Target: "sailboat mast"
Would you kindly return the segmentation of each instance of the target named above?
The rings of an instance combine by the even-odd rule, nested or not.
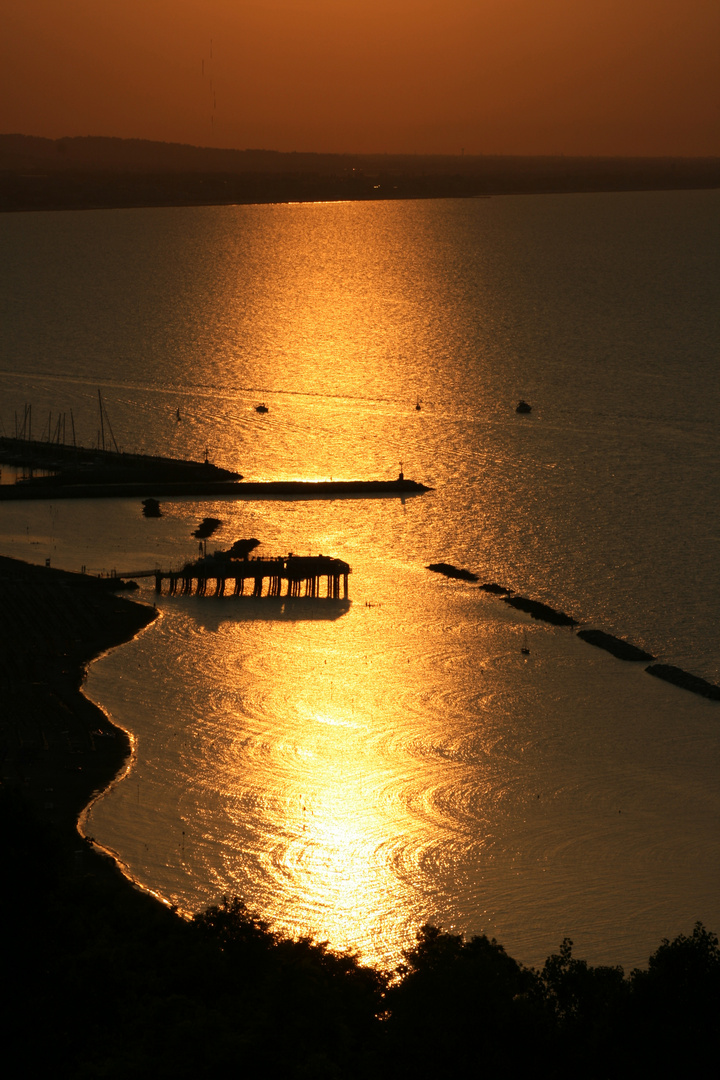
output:
[[[101,434],[102,450],[105,451],[105,436],[104,432],[103,405],[100,389],[98,389],[99,409],[100,414]]]

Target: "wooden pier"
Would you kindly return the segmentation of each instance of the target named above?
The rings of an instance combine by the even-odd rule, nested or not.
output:
[[[168,582],[168,595],[224,596],[228,583],[232,583],[231,595],[240,596],[245,594],[247,583],[251,597],[298,597],[303,596],[339,599],[348,597],[348,576],[351,572],[350,566],[341,560],[321,555],[305,557],[290,555],[286,557],[235,560],[212,558],[201,559],[176,572],[155,571],[155,591],[162,594],[164,582]],[[326,578],[326,587],[321,586]]]

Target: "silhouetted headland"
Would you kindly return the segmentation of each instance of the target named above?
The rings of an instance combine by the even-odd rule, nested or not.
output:
[[[76,845],[75,821],[95,790],[106,786],[121,767],[129,751],[129,741],[80,691],[87,664],[98,654],[133,637],[156,617],[153,609],[114,595],[121,581],[41,567],[0,556],[0,680],[3,703],[0,712],[4,774],[22,778],[23,794],[32,802],[40,816],[63,822],[65,840]]]

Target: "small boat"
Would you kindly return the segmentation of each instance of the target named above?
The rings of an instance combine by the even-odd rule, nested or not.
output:
[[[176,410],[176,419],[179,423],[181,420],[181,415],[179,407]]]
[[[516,413],[527,414],[531,412],[531,407],[525,400],[520,400],[517,405],[516,409]]]
[[[264,403],[260,403],[255,406],[255,412],[262,414],[270,412],[268,408]]]
[[[210,537],[222,524],[221,520],[211,517],[205,517],[197,528],[191,535],[200,540]]]

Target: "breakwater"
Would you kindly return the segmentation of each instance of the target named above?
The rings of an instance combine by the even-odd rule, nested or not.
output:
[[[633,644],[597,629],[583,629],[578,632],[577,636],[588,643],[604,649],[617,658],[633,662],[640,662],[654,660],[653,655]]]
[[[688,690],[710,700],[720,701],[720,687],[673,665],[663,664],[649,665],[645,670],[652,675],[671,683],[680,688]]]
[[[477,575],[465,569],[456,567],[451,564],[441,562],[430,564],[425,568],[431,571],[442,574],[446,577],[473,582],[478,580]]]
[[[503,601],[511,606],[528,614],[533,618],[559,626],[572,626],[577,625],[577,621],[572,617],[541,602],[520,596],[504,596]]]
[[[131,482],[114,482],[58,484],[38,482],[0,485],[0,500],[43,500],[109,498],[144,498],[161,496],[166,499],[188,496],[257,500],[262,499],[325,499],[409,496],[431,491],[430,487],[409,479],[382,481],[373,480],[236,482],[210,479],[206,480],[160,481],[149,479],[138,479]]]
[[[512,590],[492,581],[479,586],[481,590],[497,596],[514,608],[529,614],[532,618],[547,622],[552,625],[572,627],[578,625],[578,620],[539,601],[514,594]],[[577,631],[577,636],[587,643],[603,649],[618,659],[631,662],[645,662],[656,659],[652,654],[633,644],[599,629],[583,628]],[[646,667],[644,671],[676,686],[711,700],[720,701],[720,687],[673,665],[658,663]]]

